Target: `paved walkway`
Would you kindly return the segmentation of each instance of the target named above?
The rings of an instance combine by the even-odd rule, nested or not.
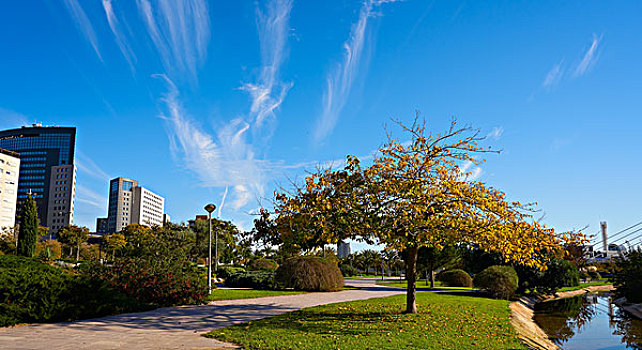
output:
[[[302,308],[332,303],[381,297],[403,293],[403,290],[375,285],[373,279],[347,280],[345,284],[361,288],[331,293],[314,293],[239,300],[218,301],[207,305],[163,308],[147,312],[119,315],[95,319],[61,323],[24,325],[10,328],[0,328],[0,349],[72,349],[77,350],[88,349],[231,349],[235,346],[200,336],[211,330],[289,312]]]

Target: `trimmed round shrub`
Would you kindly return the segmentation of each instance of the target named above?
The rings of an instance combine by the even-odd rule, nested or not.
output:
[[[292,288],[296,290],[329,292],[341,290],[343,286],[343,276],[335,261],[325,259],[321,257],[305,256],[300,256],[286,260],[276,271],[275,281],[278,287],[285,288]]]
[[[473,281],[469,274],[463,270],[459,269],[451,269],[453,270],[442,271],[436,276],[439,281],[443,282],[446,286],[453,287],[473,287]]]
[[[359,273],[358,269],[350,265],[344,265],[346,264],[339,266],[339,268],[341,272],[344,277],[349,277],[358,275]]]
[[[488,294],[493,298],[500,299],[510,299],[514,294],[518,286],[518,277],[513,267],[507,266],[494,265],[487,268],[476,275],[475,276],[473,281],[475,286]]]
[[[277,269],[279,265],[273,260],[271,259],[262,258],[251,261],[248,266],[248,270],[255,271],[273,271]]]

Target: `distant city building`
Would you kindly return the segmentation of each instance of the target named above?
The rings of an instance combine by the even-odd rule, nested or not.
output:
[[[170,215],[166,214],[163,214],[163,225],[166,225],[170,223],[171,221]]]
[[[75,188],[75,171],[74,160],[76,127],[43,126],[39,124],[34,124],[23,128],[0,131],[0,147],[20,154],[20,165],[17,200],[17,213],[19,213],[23,204],[29,193],[33,196],[36,202],[40,224],[48,227],[54,232],[62,227],[73,223],[73,219]]]
[[[350,255],[351,253],[351,247],[349,242],[347,242],[339,241],[337,245],[337,256],[342,259],[344,259]]]
[[[138,223],[142,225],[153,226],[162,226],[164,222],[164,198],[143,187],[137,187],[134,188],[134,200],[132,214],[132,223]]]
[[[96,221],[96,232],[97,234],[101,234],[108,233],[108,219],[106,218],[97,218]]]
[[[127,225],[135,223],[150,226],[156,225],[161,226],[163,225],[164,198],[156,194],[145,188],[138,186],[138,181],[120,177],[110,180],[109,201],[107,223],[107,232],[118,232],[125,228]]]
[[[18,153],[2,149],[0,149],[0,228],[5,227],[11,227],[15,226],[16,210],[19,177],[20,159]]]

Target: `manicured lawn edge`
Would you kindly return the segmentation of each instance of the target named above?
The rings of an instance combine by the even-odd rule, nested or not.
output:
[[[313,350],[342,348],[347,349],[398,349],[402,348],[425,349],[524,349],[510,323],[508,301],[488,299],[476,296],[475,292],[458,290],[426,292],[417,294],[419,314],[403,314],[405,295],[397,295],[388,297],[332,304],[308,308],[277,316],[216,330],[205,335],[222,341],[236,343],[246,349],[292,349]]]

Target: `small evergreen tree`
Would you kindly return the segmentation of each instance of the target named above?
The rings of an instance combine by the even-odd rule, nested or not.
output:
[[[28,196],[23,206],[23,210],[19,229],[17,247],[17,256],[33,257],[35,253],[39,227],[37,209],[35,201],[31,195]]]

